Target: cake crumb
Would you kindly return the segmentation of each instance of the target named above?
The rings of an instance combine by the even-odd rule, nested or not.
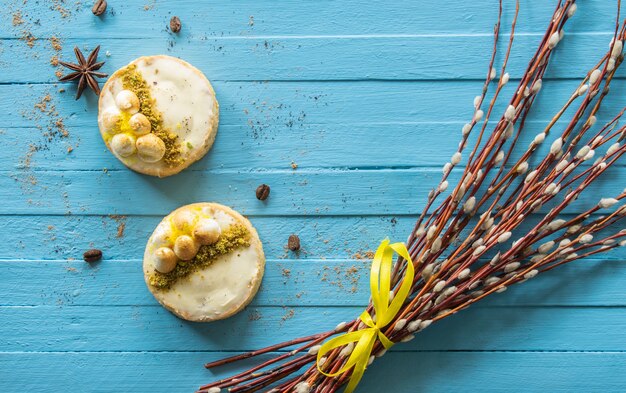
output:
[[[263,317],[257,308],[250,313],[248,317],[249,321],[256,321],[261,319]]]
[[[18,26],[23,24],[24,22],[23,18],[22,17],[21,11],[18,11],[14,13],[12,17],[12,22],[13,26]]]

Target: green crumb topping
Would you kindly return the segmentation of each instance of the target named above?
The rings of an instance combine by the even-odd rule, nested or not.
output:
[[[181,155],[181,148],[178,142],[178,136],[163,126],[162,114],[154,107],[154,101],[151,95],[149,86],[134,64],[127,67],[122,74],[122,81],[124,89],[132,91],[137,95],[140,103],[140,112],[147,117],[151,124],[152,132],[165,142],[166,151],[163,160],[169,166],[176,166],[180,164],[184,161]]]
[[[161,290],[168,290],[176,281],[210,265],[214,260],[220,256],[225,255],[240,247],[248,247],[250,244],[250,233],[244,225],[240,224],[234,224],[221,234],[218,241],[214,244],[201,246],[196,256],[191,261],[183,261],[179,260],[174,270],[168,273],[163,273],[156,271],[149,277],[149,281],[150,285]]]

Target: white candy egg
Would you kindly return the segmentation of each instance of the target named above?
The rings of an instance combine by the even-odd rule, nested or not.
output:
[[[133,114],[138,113],[140,108],[138,96],[133,92],[129,90],[121,90],[115,98],[115,102],[119,109],[128,113]]]
[[[154,134],[150,134],[141,136],[137,140],[137,146],[138,154],[140,159],[145,162],[152,163],[157,162],[162,159],[165,153],[165,143],[158,137]]]
[[[154,264],[156,270],[162,273],[168,273],[172,271],[176,266],[178,259],[176,255],[172,249],[168,247],[161,247],[156,250],[154,257]]]
[[[115,134],[111,140],[110,145],[113,151],[118,155],[122,157],[127,157],[135,153],[136,149],[135,143],[136,141],[134,136],[126,134]]]
[[[218,240],[221,233],[221,229],[217,221],[213,219],[201,219],[194,229],[193,234],[194,238],[202,245],[207,245],[214,244]]]
[[[174,252],[180,259],[185,261],[190,260],[197,254],[199,248],[199,244],[191,237],[187,235],[180,235],[176,240],[174,246]]]
[[[130,118],[129,123],[130,126],[133,130],[136,135],[144,135],[150,133],[151,129],[151,124],[149,120],[146,116],[141,113],[136,113]]]
[[[119,129],[117,125],[121,118],[120,112],[116,110],[109,109],[102,112],[100,119],[103,126],[109,133],[116,133]]]

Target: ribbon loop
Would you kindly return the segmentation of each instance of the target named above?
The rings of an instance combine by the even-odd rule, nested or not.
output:
[[[389,349],[394,343],[386,337],[382,331],[396,316],[409,294],[414,278],[414,267],[408,251],[403,243],[390,243],[389,239],[385,239],[380,244],[373,258],[370,275],[370,287],[375,315],[375,320],[368,311],[364,311],[359,318],[368,328],[346,333],[329,340],[322,345],[317,354],[317,367],[320,372],[329,377],[335,377],[352,369],[352,374],[344,393],[352,393],[366,370],[373,347],[378,339],[385,348]],[[350,344],[354,345],[351,355],[346,362],[339,370],[329,373],[322,370],[320,361],[329,351]],[[391,275],[394,252],[401,256],[407,264],[404,278],[390,303]]]

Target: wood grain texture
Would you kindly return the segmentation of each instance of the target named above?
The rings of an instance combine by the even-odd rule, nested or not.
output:
[[[340,321],[356,317],[368,298],[368,261],[364,258],[384,237],[405,240],[429,190],[440,180],[441,168],[455,150],[462,125],[472,117],[472,98],[480,92],[487,65],[497,9],[494,1],[449,2],[434,0],[382,2],[357,0],[304,2],[297,0],[219,2],[206,0],[109,0],[108,12],[101,18],[92,16],[90,0],[18,1],[0,0],[0,144],[0,281],[0,392],[189,392],[201,384],[256,363],[252,361],[210,372],[201,367],[204,362],[292,337],[334,327]],[[410,343],[398,346],[371,367],[357,391],[367,393],[388,391],[393,380],[393,392],[623,392],[626,388],[626,291],[626,250],[619,250],[542,275],[429,328]],[[91,94],[74,102],[75,85],[56,82],[54,59],[71,60],[74,45],[89,51],[100,43],[107,74],[141,55],[166,53],[190,61],[211,78],[221,105],[220,127],[214,148],[205,158],[174,178],[159,180],[132,173],[108,153],[98,133],[96,98]],[[228,320],[210,324],[186,323],[159,307],[144,286],[140,261],[147,238],[163,216],[182,204],[212,200],[235,207],[250,218],[262,238],[268,259],[266,275],[257,297],[244,312]],[[606,49],[614,27],[615,1],[583,0],[545,77],[544,91],[530,117],[520,143],[529,144]],[[522,0],[516,40],[509,69],[512,79],[503,96],[514,89],[557,1]],[[610,173],[567,211],[571,215],[624,187],[626,174],[621,165]],[[598,119],[605,120],[624,107],[625,71],[621,70]],[[83,250],[94,247],[104,250],[104,260],[91,266],[80,260]],[[285,249],[288,236],[294,232],[300,236],[303,249],[297,254]],[[260,183],[271,184],[271,197],[265,202],[256,201],[254,191]],[[179,35],[166,29],[172,15],[179,16],[184,27]],[[505,2],[503,26],[512,21],[513,2]]]

